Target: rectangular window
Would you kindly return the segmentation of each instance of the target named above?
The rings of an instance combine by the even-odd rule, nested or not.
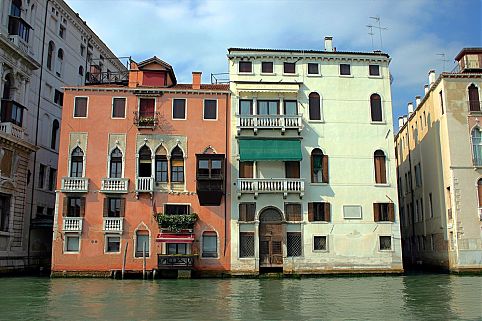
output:
[[[340,64],[340,75],[351,75],[350,64]]]
[[[297,101],[295,100],[293,101],[289,100],[285,100],[284,103],[284,114],[289,116],[293,116],[298,115],[297,106]]]
[[[161,155],[157,155],[155,159],[156,164],[155,162],[156,169],[155,167],[156,182],[168,182],[168,161],[166,157],[166,156]]]
[[[241,162],[240,160],[239,165],[239,178],[253,178],[253,169],[254,163],[251,161],[247,161]]]
[[[313,239],[313,250],[316,251],[327,251],[328,247],[327,246],[327,236],[314,236]]]
[[[381,251],[386,250],[390,250],[392,249],[391,242],[391,236],[379,236],[379,248]]]
[[[9,195],[4,194],[0,194],[0,231],[6,232],[9,230],[10,214],[10,202],[11,196]]]
[[[432,197],[432,193],[429,193],[429,197],[430,213],[430,218],[433,218],[434,217],[433,208]]]
[[[330,203],[326,202],[312,202],[308,203],[308,220],[311,221],[320,221],[329,222],[331,219],[331,208]]]
[[[239,233],[240,237],[240,250],[239,257],[241,258],[245,258],[254,257],[255,253],[254,252],[254,232],[241,232]]]
[[[217,234],[214,232],[204,232],[202,236],[202,257],[205,258],[215,258],[218,256],[217,249]]]
[[[66,198],[67,206],[67,217],[81,217],[82,207],[82,198],[78,197],[68,197]]]
[[[119,253],[120,251],[120,237],[118,236],[106,236],[106,252],[109,253]]]
[[[185,204],[165,204],[165,214],[170,215],[182,215],[189,214],[189,205]]]
[[[75,97],[74,106],[74,117],[87,117],[87,110],[88,98],[86,97]]]
[[[143,257],[145,252],[145,257],[149,257],[149,235],[148,231],[137,231],[136,234],[136,240],[135,257]]]
[[[203,118],[206,120],[216,120],[217,118],[217,100],[204,100],[204,105]]]
[[[257,105],[257,111],[258,115],[279,115],[279,101],[258,100]]]
[[[39,167],[39,175],[38,188],[42,188],[41,189],[44,187],[45,175],[46,170],[46,166],[42,164],[40,164]]]
[[[357,205],[346,205],[344,206],[343,207],[343,211],[344,219],[362,219],[362,207]]]
[[[48,185],[48,189],[51,191],[55,190],[56,182],[57,170],[53,168],[50,168],[49,177]]]
[[[273,73],[273,62],[262,62],[261,71],[263,73],[269,73],[269,74]]]
[[[302,254],[302,242],[301,233],[299,232],[287,232],[287,256],[290,257],[300,257]]]
[[[126,102],[126,98],[113,98],[112,111],[112,118],[125,118]]]
[[[61,23],[60,25],[59,30],[59,36],[63,39],[65,39],[66,34],[66,30],[65,25],[64,27]]]
[[[188,254],[188,244],[184,243],[168,243],[166,246],[167,254],[176,255],[183,255]]]
[[[60,106],[63,106],[63,93],[56,89],[55,88],[54,95],[54,103]]]
[[[252,62],[250,61],[239,61],[239,72],[242,73],[252,73]]]
[[[239,103],[239,114],[242,115],[252,115],[253,113],[253,101],[251,100],[240,100]]]
[[[394,204],[392,203],[374,203],[373,205],[374,217],[374,221],[376,222],[385,221],[394,222]]]
[[[37,206],[36,216],[37,214],[37,216],[41,215],[40,216],[44,215],[44,211],[45,207],[43,206]]]
[[[380,76],[380,66],[378,65],[369,65],[369,75],[372,76]]]
[[[285,212],[286,220],[289,221],[302,221],[302,205],[299,203],[285,203]]]
[[[110,197],[105,199],[105,203],[104,203],[106,207],[104,210],[104,216],[109,217],[122,217],[123,215],[124,198],[116,198],[112,197],[111,199]]]
[[[3,156],[0,161],[0,176],[7,177],[11,177],[12,168],[13,156],[13,151],[3,148],[2,147],[3,155]]]
[[[308,74],[313,75],[318,75],[319,73],[319,67],[318,63],[308,63]]]
[[[174,183],[180,183],[184,182],[184,161],[181,159],[171,159],[171,181]]]
[[[283,66],[284,68],[284,73],[287,74],[295,74],[296,70],[296,64],[293,62],[284,62]]]
[[[80,47],[80,53],[83,58],[85,55],[85,46],[81,44]]]
[[[443,93],[441,90],[439,93],[440,102],[441,112],[442,116],[444,113],[443,95]]]
[[[300,162],[298,161],[285,161],[285,174],[286,178],[300,178]]]
[[[256,203],[240,203],[239,206],[239,221],[248,222],[252,222],[255,220],[256,208]]]
[[[186,100],[184,99],[174,99],[173,102],[173,119],[186,119]]]
[[[155,115],[155,98],[140,98],[139,101],[139,116],[140,120],[144,119],[144,122],[149,122],[147,118],[153,118]]]
[[[204,159],[197,159],[197,179],[223,179],[223,163],[224,159],[206,159],[206,156],[203,156]],[[200,155],[197,157],[201,157]]]
[[[80,246],[80,237],[75,235],[67,235],[69,236],[65,236],[65,251],[68,252],[79,252]]]

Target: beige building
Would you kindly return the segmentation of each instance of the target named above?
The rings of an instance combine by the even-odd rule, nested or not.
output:
[[[404,262],[409,265],[413,264],[455,271],[480,270],[482,266],[482,130],[481,124],[482,48],[465,48],[456,56],[457,66],[452,72],[443,72],[437,79],[433,70],[429,72],[429,84],[425,86],[424,98],[416,97],[415,111],[412,102],[408,106],[408,115],[399,119],[400,131],[395,137],[398,167],[398,179]]]

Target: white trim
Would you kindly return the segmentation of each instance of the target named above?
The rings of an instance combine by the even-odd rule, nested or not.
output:
[[[272,76],[276,75],[275,70],[275,62],[271,60],[272,61],[265,60],[261,60],[259,64],[260,66],[260,75],[265,75]],[[273,72],[269,73],[270,72],[264,72],[262,71],[262,67],[263,63],[272,63],[272,68]]]
[[[111,106],[111,119],[126,119],[127,113],[127,97],[118,96],[114,96],[112,97]],[[115,117],[113,116],[114,110],[113,111],[114,103],[114,99],[124,99],[125,102],[124,107],[124,117]]]
[[[111,155],[114,150],[118,148],[122,155],[122,165],[121,178],[124,178],[125,176],[125,154],[120,146],[116,145],[114,147],[109,150],[108,149],[107,162],[107,177],[112,179],[110,170],[111,166]]]
[[[237,64],[237,74],[240,75],[254,75],[254,64],[252,60],[238,60],[236,64]],[[241,72],[239,69],[240,62],[250,62],[251,64],[251,72]],[[273,64],[273,68],[274,70],[274,66]]]
[[[351,69],[352,65],[349,63],[343,62],[338,64],[338,73],[339,77],[343,77],[352,78],[353,76],[352,71],[352,67]],[[346,75],[341,74],[341,65],[348,65],[349,67],[349,69],[350,73]]]
[[[152,239],[152,235],[151,231],[146,224],[142,221],[138,224],[138,225],[134,231],[133,236],[133,258],[136,259],[143,259],[143,257],[142,256],[138,257],[136,256],[137,242],[137,232],[140,231],[148,231],[148,256],[146,256],[146,259],[150,258],[153,253],[152,253],[151,249]]]
[[[311,248],[313,253],[328,253],[329,251],[329,235],[325,235],[313,234],[311,240],[312,241],[311,244],[312,244]],[[315,250],[314,247],[315,243],[314,241],[314,237],[325,237],[326,239],[326,249],[324,250]]]
[[[370,123],[373,124],[386,124],[386,119],[385,115],[383,99],[382,95],[377,92],[374,92],[369,95],[368,103],[369,107],[369,115]],[[374,95],[378,95],[380,98],[380,104],[382,120],[380,121],[376,121],[372,120],[371,109],[371,97]]]
[[[188,214],[189,214],[193,213],[191,211],[192,206],[191,203],[170,203],[168,202],[163,204],[163,210],[164,210],[163,214],[166,214],[166,207],[164,206],[169,205],[187,205],[188,207]]]
[[[311,61],[307,61],[306,64],[306,76],[309,77],[320,77],[321,75],[321,64],[317,62]],[[318,73],[313,73],[315,74],[309,73],[309,64],[314,64],[318,65]]]
[[[81,235],[78,233],[66,233],[64,234],[63,243],[64,243],[63,250],[63,254],[80,254],[81,248]],[[75,237],[79,239],[79,244],[78,242],[79,247],[78,251],[67,251],[67,238],[70,237]]]
[[[200,250],[201,254],[199,258],[203,260],[219,260],[220,258],[220,242],[219,233],[217,232],[218,231],[214,229],[212,230],[203,230],[201,233],[201,238],[199,242],[200,244]],[[203,242],[204,234],[207,233],[213,233],[213,231],[216,235],[216,257],[205,257],[203,256],[204,250],[203,246],[204,246]]]
[[[381,65],[379,64],[375,64],[371,63],[369,64],[368,65],[368,78],[372,78],[377,79],[383,78],[382,75],[381,69]],[[370,67],[371,65],[378,66],[379,74],[380,75],[370,75]]]
[[[218,119],[218,99],[203,99],[203,120],[208,121],[217,121]],[[216,103],[216,115],[215,119],[206,119],[205,116],[205,104],[206,100],[215,101]]]
[[[105,234],[104,239],[104,254],[110,255],[113,254],[121,254],[122,244],[122,239],[120,235],[114,234]],[[107,244],[108,246],[107,238],[109,237],[114,237],[119,238],[119,251],[117,252],[108,252],[107,249]]]
[[[377,238],[377,252],[385,253],[388,252],[395,252],[394,244],[394,238],[393,234],[388,234],[390,235],[384,234],[376,234]],[[386,236],[391,238],[391,241],[390,245],[391,245],[390,249],[386,250],[384,250],[380,249],[380,245],[381,245],[380,241],[380,237],[383,237],[381,236]]]
[[[74,105],[72,117],[74,118],[78,118],[83,119],[88,118],[89,100],[89,96],[74,96]],[[87,99],[86,108],[86,116],[75,116],[76,106],[76,99],[78,98],[85,98]]]
[[[172,98],[171,107],[171,120],[177,121],[180,120],[187,120],[187,112],[188,114],[187,108],[188,110],[187,98]],[[174,101],[177,100],[184,100],[185,104],[184,109],[185,107],[184,118],[174,118]]]

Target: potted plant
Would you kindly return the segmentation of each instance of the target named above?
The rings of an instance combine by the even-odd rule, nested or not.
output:
[[[157,213],[157,219],[158,223],[161,229],[166,229],[172,232],[176,232],[177,233],[183,230],[192,230],[194,227],[194,225],[198,218],[198,215],[195,213],[175,215],[164,214],[162,213]]]

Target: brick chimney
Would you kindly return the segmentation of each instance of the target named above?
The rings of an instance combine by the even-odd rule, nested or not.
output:
[[[201,88],[201,84],[202,72],[192,72],[192,89],[199,90]]]

